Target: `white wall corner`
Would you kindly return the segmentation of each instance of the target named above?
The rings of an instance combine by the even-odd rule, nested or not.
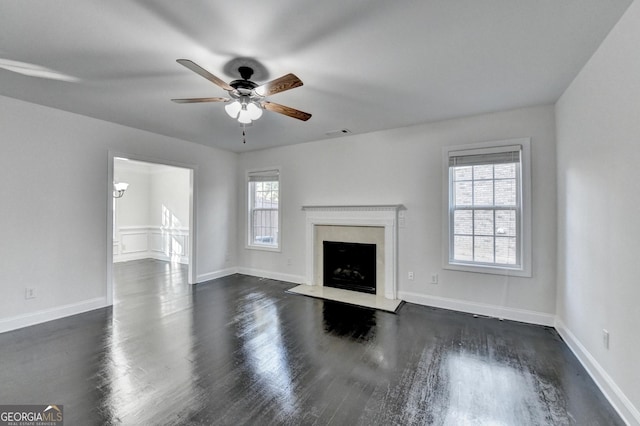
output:
[[[105,307],[109,306],[105,296],[75,303],[55,307],[29,313],[7,318],[0,320],[0,333],[2,333],[17,329],[51,321]]]
[[[567,345],[578,359],[607,399],[622,418],[627,425],[640,425],[640,412],[627,397],[605,370],[566,326],[560,318],[556,318],[555,327],[558,332]]]
[[[426,306],[434,307],[493,317],[532,324],[547,326],[554,326],[555,322],[555,315],[546,313],[481,303],[421,294],[418,293],[399,291],[399,298],[408,302],[414,303]]]
[[[207,281],[225,277],[238,273],[238,268],[226,268],[223,269],[207,273],[197,275],[195,284],[201,284]]]

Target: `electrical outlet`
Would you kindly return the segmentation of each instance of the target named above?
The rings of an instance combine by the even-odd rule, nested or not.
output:
[[[431,284],[438,284],[438,274],[432,274],[431,277]]]
[[[605,349],[609,349],[609,332],[605,329],[603,329],[603,336],[602,334],[603,341],[603,345]]]
[[[287,263],[286,261],[287,266],[291,266],[292,264],[292,260],[291,258],[287,258]]]
[[[408,279],[410,280],[414,280],[414,273],[413,271],[409,271],[408,274]]]
[[[36,298],[36,289],[34,288],[25,288],[25,299],[32,299]]]

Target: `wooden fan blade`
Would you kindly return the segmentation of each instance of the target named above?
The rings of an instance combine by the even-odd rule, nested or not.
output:
[[[282,114],[294,118],[304,121],[306,121],[310,119],[312,115],[308,113],[289,107],[275,103],[264,101],[262,104],[265,109],[274,112]]]
[[[193,71],[227,91],[231,91],[235,90],[234,88],[219,78],[209,72],[192,61],[187,59],[178,59],[177,62],[189,69]]]
[[[268,96],[298,87],[302,86],[303,82],[295,75],[291,73],[266,83],[262,85],[255,88],[256,93],[261,96]]]
[[[173,102],[178,103],[190,103],[211,102],[227,102],[231,100],[229,98],[213,97],[209,97],[207,98],[195,98],[175,99],[171,99]]]

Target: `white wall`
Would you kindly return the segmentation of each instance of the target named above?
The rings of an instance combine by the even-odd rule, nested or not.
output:
[[[106,301],[108,212],[111,207],[109,196],[111,189],[108,177],[110,150],[126,155],[156,159],[160,162],[188,164],[196,167],[197,225],[195,232],[197,248],[196,271],[199,281],[222,274],[235,262],[236,232],[236,184],[237,155],[219,150],[5,97],[0,97],[0,137],[2,152],[0,156],[0,191],[3,207],[0,211],[0,222],[3,226],[0,260],[2,295],[0,299],[0,331],[104,305]],[[25,300],[24,292],[25,287],[36,287],[38,298]],[[226,261],[227,252],[232,256]]]
[[[635,1],[559,101],[556,108],[558,157],[558,290],[557,305],[558,327],[567,342],[588,366],[605,391],[631,424],[640,424],[640,364],[637,357],[640,352],[640,293],[638,261],[640,236],[640,192],[638,188],[640,157],[640,3]],[[603,328],[610,332],[610,347],[606,349],[603,343]]]
[[[189,170],[172,167],[161,167],[152,169],[150,195],[149,222],[150,226],[159,226],[165,228],[188,228],[189,224],[189,190],[190,180]]]
[[[239,249],[239,265],[243,272],[300,282],[305,280],[305,242],[303,205],[405,204],[406,208],[406,227],[399,229],[399,289],[401,298],[415,302],[552,325],[555,311],[556,277],[555,261],[556,247],[555,130],[553,106],[542,106],[340,138],[240,154],[238,177],[239,209],[241,215],[239,235],[245,239],[246,193],[244,173],[247,169],[281,166],[282,235],[282,253],[246,249],[242,243]],[[442,270],[442,147],[449,145],[459,145],[515,137],[532,137],[533,199],[533,278],[521,278]],[[427,284],[432,273],[439,273],[439,285]],[[407,281],[407,271],[415,271],[415,281]]]
[[[121,161],[114,161],[114,182],[125,182],[129,184],[124,196],[115,200],[116,229],[120,227],[143,226],[148,226],[150,223],[149,219],[151,183],[149,168],[141,165],[128,166],[123,165]]]

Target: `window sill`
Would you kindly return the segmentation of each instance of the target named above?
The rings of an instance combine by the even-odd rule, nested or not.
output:
[[[522,277],[531,278],[532,276],[531,271],[526,269],[502,267],[478,265],[473,265],[461,263],[445,263],[443,269],[456,271],[476,273],[481,273],[494,275]]]
[[[278,246],[257,245],[247,245],[246,244],[245,249],[254,250],[264,251],[277,252],[281,252],[281,248]]]

